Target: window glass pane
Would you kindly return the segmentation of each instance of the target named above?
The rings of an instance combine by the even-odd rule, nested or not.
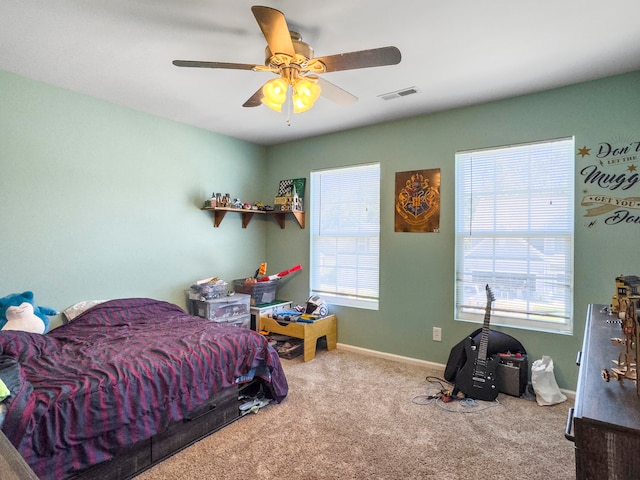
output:
[[[485,285],[489,284],[494,294],[491,323],[571,334],[573,309],[574,162],[574,142],[571,138],[530,144],[456,153],[456,319],[482,322],[487,304]]]

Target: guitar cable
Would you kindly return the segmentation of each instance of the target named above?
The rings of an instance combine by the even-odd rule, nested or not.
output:
[[[428,392],[424,394],[417,395],[413,397],[412,402],[421,405],[427,405],[431,403],[435,400],[440,400],[446,403],[450,402],[453,395],[451,389],[444,384],[451,385],[450,383],[443,379],[433,376],[427,376],[426,379],[429,383],[438,385],[437,390],[432,393]]]
[[[458,403],[458,407],[453,407],[440,402],[436,401],[436,405],[443,410],[450,413],[472,414],[479,413],[492,408],[499,407],[506,407],[497,400],[490,402],[480,402],[470,398],[466,398],[464,399],[460,399]],[[487,405],[480,408],[482,403],[487,403]]]
[[[439,388],[432,393],[428,391],[424,394],[417,395],[413,397],[412,402],[419,405],[428,405],[435,402],[437,406],[448,412],[455,413],[478,413],[488,409],[500,406],[505,407],[497,400],[493,401],[483,408],[478,409],[482,404],[471,398],[460,398],[457,393],[452,390],[455,387],[449,382],[436,376],[427,376],[426,381],[432,384],[436,384]],[[461,409],[452,408],[446,405],[456,398]]]

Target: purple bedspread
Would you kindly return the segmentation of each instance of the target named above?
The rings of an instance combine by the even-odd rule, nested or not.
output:
[[[248,329],[213,322],[188,315],[176,305],[150,299],[123,299],[103,303],[85,312],[72,321],[43,335],[6,331],[0,332],[0,361],[19,361],[21,385],[19,393],[6,400],[8,410],[2,430],[40,478],[62,479],[88,466],[112,458],[118,451],[159,432],[205,404],[210,397],[233,384],[257,365],[266,365],[267,369],[258,369],[262,378],[267,381],[274,399],[279,402],[287,395],[288,385],[277,354],[264,337]]]

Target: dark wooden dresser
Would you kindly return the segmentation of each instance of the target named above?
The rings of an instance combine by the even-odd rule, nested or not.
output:
[[[603,480],[640,480],[640,398],[637,394],[635,382],[629,378],[620,382],[613,377],[607,382],[603,379],[602,372],[605,368],[610,372],[619,355],[624,352],[624,345],[612,343],[612,338],[623,338],[622,328],[615,314],[611,315],[603,311],[604,305],[593,304],[589,306],[582,350],[578,357],[579,374],[574,408],[569,411],[566,435],[568,439],[575,442],[576,476],[578,480],[584,479]]]

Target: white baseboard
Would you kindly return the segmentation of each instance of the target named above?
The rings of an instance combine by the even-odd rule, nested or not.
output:
[[[436,368],[440,368],[444,370],[445,366],[446,365],[438,363],[389,353],[372,350],[347,344],[337,343],[337,348],[347,351],[358,353],[365,355],[377,357],[408,364]]]
[[[408,364],[434,368],[440,368],[444,370],[445,366],[446,365],[438,363],[389,353],[372,350],[347,344],[337,343],[337,348],[343,350],[386,359]],[[560,389],[561,392],[566,395],[568,399],[575,401],[575,391],[564,389]]]

